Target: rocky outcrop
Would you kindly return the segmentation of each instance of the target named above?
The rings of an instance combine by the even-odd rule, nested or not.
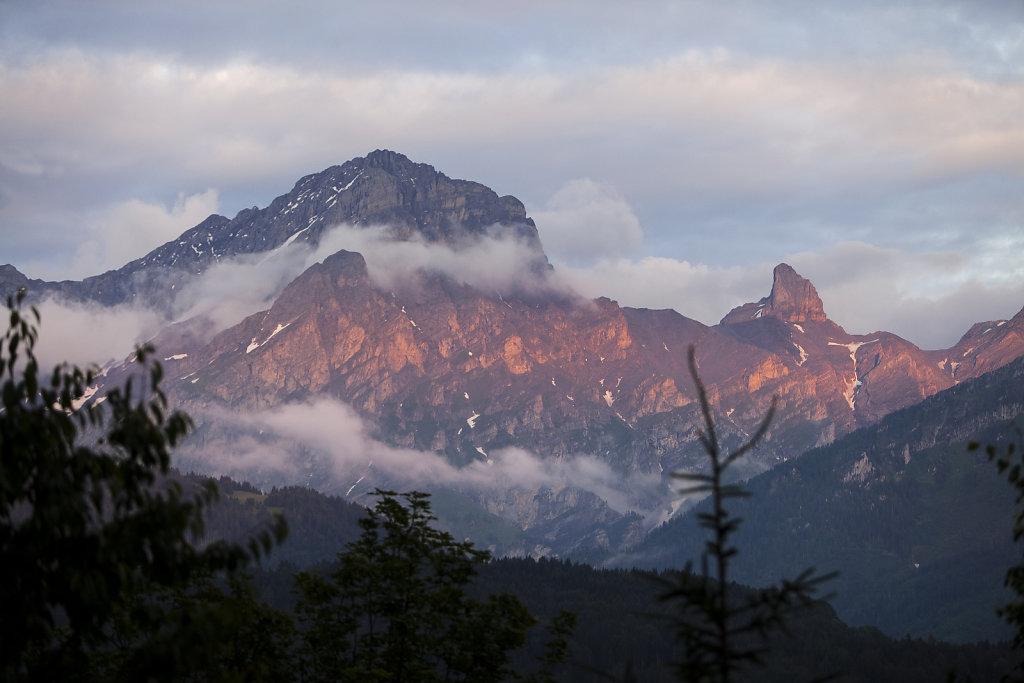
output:
[[[745,304],[734,309],[722,319],[721,325],[734,324],[768,316],[790,323],[823,322],[827,320],[820,297],[811,282],[801,276],[788,264],[782,263],[774,268],[772,289],[768,297],[763,298],[758,302]]]
[[[799,323],[810,321],[822,322],[827,319],[822,302],[811,282],[797,274],[789,264],[782,263],[774,269],[772,289],[766,303],[766,313],[777,317],[786,322]]]

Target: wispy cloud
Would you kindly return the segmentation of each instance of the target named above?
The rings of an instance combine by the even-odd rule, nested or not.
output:
[[[100,365],[127,357],[137,344],[144,342],[155,334],[165,322],[162,316],[150,310],[129,305],[110,307],[63,301],[52,297],[36,304],[40,314],[40,332],[35,352],[42,367],[48,370],[57,364],[65,361],[79,366]]]
[[[458,282],[468,284],[487,292],[505,293],[517,289],[535,293],[544,291],[571,296],[572,291],[558,275],[539,268],[538,253],[533,246],[515,237],[498,234],[469,239],[456,245],[428,242],[422,238],[400,241],[392,239],[388,226],[354,227],[342,225],[333,228],[323,236],[310,261],[318,261],[341,249],[358,252],[364,256],[370,277],[378,287],[387,290],[412,282],[423,274],[443,274]]]
[[[212,419],[217,428],[231,434],[231,439],[205,439],[203,445],[187,447],[184,451],[190,462],[204,462],[206,467],[251,477],[258,471],[277,481],[307,483],[311,466],[325,465],[329,481],[316,481],[318,488],[345,493],[363,476],[359,493],[381,484],[399,487],[452,487],[472,494],[485,503],[497,491],[512,489],[531,492],[544,487],[556,492],[571,488],[592,492],[620,513],[631,510],[650,514],[673,495],[659,474],[635,473],[625,477],[601,460],[583,453],[569,458],[545,458],[518,448],[505,448],[483,455],[467,466],[455,467],[439,454],[389,446],[373,438],[369,426],[347,405],[331,398],[322,398],[310,403],[288,403],[271,409],[241,414],[222,410],[200,417]]]

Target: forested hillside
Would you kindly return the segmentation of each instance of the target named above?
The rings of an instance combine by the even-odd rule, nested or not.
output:
[[[1020,390],[1024,367],[1020,359],[1002,369],[940,393],[915,406],[893,413],[874,426],[856,431],[826,447],[817,449],[748,482],[752,497],[731,503],[731,511],[745,520],[735,540],[743,552],[735,559],[735,580],[760,586],[813,565],[823,571],[839,570],[833,603],[842,619],[854,625],[871,624],[896,637],[907,634],[965,642],[1009,637],[1009,629],[995,617],[995,609],[1010,597],[1003,587],[1004,572],[1018,557],[1011,534],[1014,492],[983,453],[967,451],[967,442],[998,443],[1012,433],[1008,423],[1024,411],[1024,396]],[[692,517],[704,508],[700,507],[652,532],[634,555],[618,561],[658,567],[677,567],[699,557],[702,535]]]
[[[569,641],[571,662],[560,670],[558,681],[593,681],[606,674],[614,680],[673,681],[669,664],[682,654],[667,620],[670,609],[657,598],[665,590],[660,578],[667,575],[638,570],[598,569],[571,561],[509,558],[494,560],[479,567],[479,575],[469,593],[478,597],[507,592],[517,597],[542,624],[565,609],[577,614],[578,624]],[[929,638],[889,637],[873,626],[848,627],[829,604],[821,602],[799,613],[790,623],[790,634],[773,636],[765,669],[753,669],[739,680],[774,681],[811,680],[815,677],[839,671],[841,681],[942,681],[949,670],[971,675],[975,681],[997,680],[1015,659],[1007,644],[984,643],[958,646]],[[253,581],[259,595],[275,607],[291,612],[295,606],[294,572],[307,567],[322,576],[334,571],[336,554],[359,535],[357,520],[364,508],[308,489],[292,488],[262,494],[247,486],[225,478],[218,482],[224,494],[210,516],[210,532],[243,534],[265,522],[271,512],[281,512],[290,523],[289,539],[274,552],[265,568],[255,572]],[[534,629],[525,648],[514,653],[513,663],[523,671],[529,669],[546,644],[546,632]],[[747,566],[749,535],[743,536],[735,566]],[[997,575],[996,586],[1000,586],[1006,563],[990,570]],[[984,617],[997,621],[992,607]],[[993,477],[1004,489],[1006,483]]]

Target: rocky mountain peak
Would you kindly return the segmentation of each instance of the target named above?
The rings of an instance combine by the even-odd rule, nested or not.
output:
[[[389,150],[378,149],[366,155],[363,161],[366,168],[379,168],[394,175],[411,177],[419,169],[435,172],[432,166],[425,164],[416,164],[403,154]]]
[[[797,324],[809,321],[823,322],[827,320],[820,297],[811,282],[801,276],[788,264],[782,263],[775,267],[773,275],[773,285],[769,296],[734,308],[721,320],[721,324],[726,325],[735,324],[765,317],[775,318],[782,321]]]
[[[779,318],[787,322],[825,321],[827,317],[824,311],[822,302],[812,283],[801,276],[789,264],[781,263],[774,269],[772,290],[768,298],[765,313]]]
[[[253,207],[242,210],[232,219],[215,214],[176,238],[120,268],[79,282],[52,283],[28,280],[14,269],[0,273],[0,296],[6,296],[27,285],[35,295],[53,291],[73,300],[93,300],[109,306],[131,301],[170,310],[175,289],[219,262],[243,255],[269,252],[295,242],[317,245],[324,234],[340,224],[362,229],[386,226],[394,240],[422,240],[457,248],[466,242],[483,237],[511,238],[529,245],[536,255],[534,268],[539,272],[549,268],[534,222],[526,214],[524,204],[511,195],[501,196],[480,183],[450,178],[427,164],[414,162],[404,155],[390,150],[376,150],[366,155],[300,178],[291,191],[276,198],[265,208]]]

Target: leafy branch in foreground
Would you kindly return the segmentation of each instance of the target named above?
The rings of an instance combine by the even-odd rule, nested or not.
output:
[[[673,605],[677,611],[672,620],[679,640],[685,649],[684,658],[674,664],[677,676],[685,681],[715,681],[727,683],[737,669],[748,664],[762,664],[767,650],[765,642],[771,631],[784,630],[787,617],[797,608],[811,604],[820,585],[836,577],[835,573],[822,575],[809,568],[795,578],[767,588],[746,590],[728,586],[729,560],[738,552],[729,539],[738,529],[742,520],[731,515],[724,506],[725,500],[750,496],[741,485],[725,483],[725,474],[730,466],[753,449],[764,436],[774,416],[776,398],[758,428],[748,441],[732,452],[725,452],[720,444],[705,386],[698,373],[694,346],[689,346],[688,366],[697,391],[704,427],[700,441],[710,460],[710,471],[706,473],[673,473],[673,477],[690,483],[680,494],[709,494],[711,511],[697,514],[700,527],[708,530],[711,535],[702,554],[700,575],[695,573],[691,564],[672,579],[666,579],[667,589],[659,598]]]
[[[1024,536],[1024,490],[1024,448],[1019,447],[1024,441],[1024,437],[1018,424],[1011,427],[1017,436],[1016,441],[1010,441],[1002,450],[994,444],[987,444],[984,448],[989,460],[995,462],[999,472],[1004,473],[1017,492],[1016,502],[1018,510],[1013,523],[1013,537],[1015,542],[1020,542]],[[998,615],[1016,629],[1013,638],[1013,646],[1016,651],[1024,650],[1024,559],[1017,564],[1009,568],[1004,579],[1004,585],[1012,590],[1016,597],[998,610]],[[1015,669],[1005,678],[1016,680],[1024,680],[1024,658],[1017,663]],[[969,442],[967,451],[975,451],[982,446],[977,442]]]
[[[151,348],[138,348],[136,359],[142,375],[107,393],[102,407],[80,401],[95,378],[95,371],[60,364],[48,375],[42,374],[34,351],[40,314],[34,307],[23,313],[24,292],[8,302],[9,324],[0,344],[0,571],[0,680],[75,680],[96,676],[124,678],[108,668],[114,662],[130,662],[139,679],[176,679],[196,669],[209,650],[203,638],[197,647],[184,646],[209,614],[207,608],[171,619],[161,603],[138,598],[188,585],[197,578],[237,569],[266,551],[287,532],[282,518],[247,548],[221,541],[199,546],[191,541],[203,537],[203,511],[218,495],[212,482],[198,494],[188,495],[178,483],[168,479],[171,449],[187,435],[192,423],[184,413],[171,411],[160,385],[161,365],[150,360]],[[124,657],[110,657],[120,646],[111,639],[127,609],[140,636],[124,644]]]

